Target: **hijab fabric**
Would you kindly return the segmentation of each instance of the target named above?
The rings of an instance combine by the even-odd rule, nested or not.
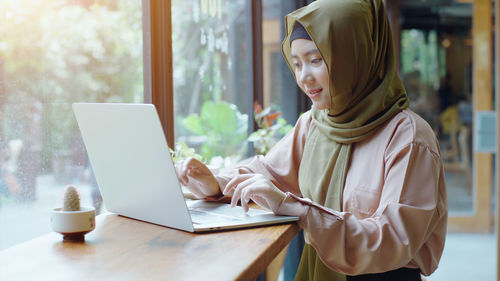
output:
[[[303,26],[316,45],[328,69],[330,80],[331,105],[329,109],[320,110],[312,107],[311,114],[313,123],[307,137],[299,170],[299,185],[303,196],[334,210],[342,211],[342,195],[352,147],[353,143],[363,140],[375,133],[384,123],[409,105],[406,92],[396,72],[395,55],[389,23],[385,8],[381,0],[318,0],[305,7],[297,10],[286,16],[287,35],[282,44],[282,52],[290,68],[294,74],[293,62],[290,47],[290,36],[296,20]]]

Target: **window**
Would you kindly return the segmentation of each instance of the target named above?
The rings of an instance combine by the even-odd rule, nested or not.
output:
[[[24,0],[12,1],[0,0],[0,224],[0,250],[13,245],[51,231],[48,222],[51,209],[62,205],[62,192],[65,185],[72,183],[79,187],[82,204],[100,206],[100,197],[71,108],[71,102],[117,102],[140,103],[144,102],[143,75],[142,12],[140,0],[127,1],[109,0],[102,1],[84,0]]]
[[[296,1],[278,0],[267,0],[263,2],[262,32],[263,42],[262,50],[263,68],[263,103],[264,107],[271,106],[282,112],[282,115],[287,122],[291,124],[295,123],[299,115],[309,109],[311,105],[309,98],[297,87],[294,77],[283,57],[281,50],[281,44],[286,33],[285,28],[285,16],[289,13],[312,2],[311,0]]]
[[[172,0],[172,34],[175,128],[175,139],[197,150],[208,163],[221,166],[224,161],[231,165],[247,156],[248,148],[246,141],[252,123],[253,101],[252,81],[251,2],[246,0],[227,1],[219,0],[212,1],[204,0]]]
[[[172,33],[175,127],[176,142],[181,142],[194,149],[210,164],[217,166],[230,166],[255,152],[246,142],[247,137],[256,129],[253,119],[253,105],[256,100],[265,107],[271,107],[276,111],[283,111],[283,115],[288,123],[294,124],[299,113],[307,110],[310,105],[306,96],[300,92],[288,67],[281,54],[281,42],[284,35],[284,15],[297,8],[297,3],[283,0],[261,1],[240,0],[236,1],[214,0],[192,0],[188,1],[172,0]]]
[[[195,148],[210,165],[228,166],[253,154],[252,146],[245,140],[256,129],[253,117],[254,101],[258,101],[266,107],[272,105],[281,110],[289,123],[294,123],[299,113],[307,110],[307,97],[300,93],[281,54],[284,15],[299,6],[289,1],[214,0],[130,1],[106,0],[24,0],[14,1],[0,0],[0,224],[0,250],[51,231],[48,220],[51,209],[61,205],[63,187],[71,183],[79,188],[83,205],[92,205],[102,209],[99,192],[71,108],[72,102],[98,102],[155,103],[169,138],[171,113],[175,124],[175,140]],[[168,69],[171,62],[173,66],[174,104],[170,104],[170,81]],[[172,35],[173,62],[165,51]],[[172,34],[167,19],[171,10]],[[143,35],[151,35],[151,41],[143,42]]]
[[[447,186],[449,210],[451,214],[469,214],[473,212],[472,167],[472,132],[473,128],[472,117],[472,49],[469,31],[470,23],[463,26],[455,26],[451,29],[443,29],[439,33],[435,30],[411,29],[404,29],[401,33],[401,73],[410,101],[410,108],[426,120],[434,130],[439,140],[445,168]]]

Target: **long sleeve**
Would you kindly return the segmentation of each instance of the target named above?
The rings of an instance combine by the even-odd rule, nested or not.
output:
[[[424,275],[429,275],[436,269],[443,249],[446,229],[447,211],[444,171],[438,148],[432,149],[426,143],[414,138],[409,142],[404,141],[406,132],[415,133],[410,123],[410,128],[401,130],[403,134],[387,130],[390,141],[383,151],[382,163],[378,165],[371,164],[370,174],[378,174],[377,170],[381,170],[380,193],[374,192],[368,185],[378,186],[376,178],[368,176],[367,170],[356,169],[348,173],[348,177],[356,178],[355,184],[346,185],[344,192],[344,211],[340,212],[325,208],[315,203],[289,193],[278,210],[281,213],[301,216],[300,224],[306,231],[306,239],[316,250],[322,261],[333,270],[351,275],[366,273],[382,272],[402,267],[420,268]],[[372,154],[361,159],[355,155],[351,166],[360,167],[357,163],[366,162],[380,151],[376,145]],[[380,139],[388,138],[380,135]],[[364,177],[368,180],[358,179]]]
[[[290,192],[297,195],[301,195],[298,184],[298,171],[305,141],[310,125],[311,121],[309,112],[305,112],[298,120],[296,124],[290,132],[284,137],[264,156],[260,155],[253,157],[249,163],[244,165],[240,165],[235,169],[228,170],[217,173],[216,178],[222,191],[226,185],[235,175],[239,174],[258,173],[273,181],[281,190]]]

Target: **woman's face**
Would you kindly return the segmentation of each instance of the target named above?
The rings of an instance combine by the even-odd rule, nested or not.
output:
[[[308,96],[312,101],[316,109],[329,109],[330,107],[331,99],[329,89],[329,76],[327,67],[316,46],[313,41],[304,39],[294,39],[291,44],[291,54],[295,70],[296,81],[299,86]]]

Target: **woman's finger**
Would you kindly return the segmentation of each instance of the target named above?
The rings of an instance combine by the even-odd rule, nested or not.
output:
[[[244,175],[239,175],[230,180],[226,185],[225,189],[223,190],[223,194],[227,195],[231,195],[234,193],[234,189],[241,183],[247,180],[252,177],[253,177],[253,174],[242,174]]]
[[[179,180],[182,185],[187,186],[188,184],[187,171],[185,166],[185,162],[180,162],[175,166],[176,170],[177,176]]]
[[[241,192],[243,187],[237,186],[234,190],[231,200],[231,208],[235,207],[240,199]]]
[[[245,176],[247,177],[242,177],[243,181],[239,183],[238,184],[233,194],[232,206],[233,208],[240,199],[242,206],[246,210],[244,211],[248,211],[248,203],[250,200],[249,196],[251,195],[252,191],[247,189],[251,188],[257,181],[258,183],[259,177],[257,176]],[[247,194],[247,197],[243,198],[243,194]]]
[[[234,189],[234,194],[233,192],[231,203],[231,207],[235,207],[240,199],[241,199],[241,195],[242,191],[246,188],[251,181],[250,180],[249,182],[250,178],[248,178],[243,181],[238,183]]]
[[[251,183],[248,187],[247,185],[246,187],[242,192],[241,199],[241,205],[246,213],[247,211],[248,213],[249,207],[248,205],[253,196],[254,192],[255,192],[254,187]]]
[[[241,206],[245,212],[248,212],[249,209],[248,204],[249,200],[245,199],[247,198],[249,193],[251,192],[248,190],[252,188],[248,186],[246,188],[242,190],[241,195],[241,200],[240,198],[241,204]]]
[[[184,181],[188,181],[187,172],[188,174],[189,168],[187,160],[186,162],[185,160],[182,164],[182,168],[181,172],[182,170],[181,176],[186,180]]]

